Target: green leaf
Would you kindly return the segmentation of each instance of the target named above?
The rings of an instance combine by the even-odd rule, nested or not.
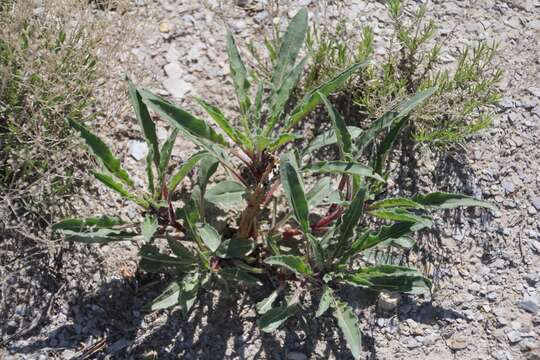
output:
[[[249,113],[251,123],[253,128],[259,128],[261,119],[262,102],[263,90],[264,90],[262,81],[258,83],[257,91],[255,97],[255,101],[253,102],[250,111],[250,115]]]
[[[374,170],[378,173],[382,173],[383,167],[386,160],[389,152],[401,132],[407,123],[408,117],[403,117],[401,120],[391,126],[390,130],[386,136],[382,140],[377,148],[377,152],[375,156],[375,162],[373,165]]]
[[[311,275],[312,272],[309,266],[304,261],[301,257],[292,255],[280,255],[276,256],[271,256],[265,259],[264,262],[269,265],[279,266],[284,267],[300,275]]]
[[[424,91],[419,92],[409,99],[399,104],[392,110],[384,114],[378,119],[374,121],[372,125],[357,138],[356,143],[358,151],[362,151],[365,147],[375,139],[380,132],[388,128],[395,122],[400,120],[409,114],[412,110],[435,92],[437,88],[431,88]]]
[[[385,181],[381,176],[373,172],[371,168],[352,161],[320,161],[305,166],[302,170],[305,171],[318,174],[319,173],[346,174],[373,178],[381,181]]]
[[[161,294],[152,301],[149,308],[153,311],[159,310],[171,307],[177,305],[179,300],[180,288],[179,282],[176,279],[169,284]]]
[[[412,200],[424,206],[442,209],[451,209],[459,207],[483,207],[491,209],[495,209],[494,205],[488,202],[476,199],[472,197],[460,194],[441,192],[435,192],[425,195],[417,195],[412,198]]]
[[[208,103],[201,99],[195,99],[213,119],[216,123],[229,137],[232,141],[241,146],[251,147],[251,143],[250,139],[233,127],[231,123],[225,116],[220,109]]]
[[[194,254],[186,247],[179,241],[174,239],[170,237],[167,237],[168,244],[171,250],[175,256],[181,259],[187,259],[191,260],[195,263],[196,258]]]
[[[360,328],[359,322],[357,317],[352,310],[350,306],[345,303],[338,300],[334,300],[335,302],[333,315],[334,315],[347,343],[347,345],[355,359],[359,359],[361,354],[362,345]]]
[[[405,222],[420,223],[425,221],[427,224],[431,225],[431,220],[427,217],[418,215],[408,211],[408,210],[401,208],[384,208],[370,211],[369,214],[382,219],[401,222]]]
[[[108,171],[119,179],[125,184],[132,187],[135,185],[126,171],[121,166],[120,162],[111,152],[107,146],[102,140],[92,133],[85,127],[74,121],[68,118],[69,125],[73,128],[80,132],[81,135],[92,152],[99,161]]]
[[[289,203],[292,207],[297,221],[300,225],[303,232],[308,234],[309,230],[309,223],[308,214],[309,216],[308,206],[301,180],[297,171],[291,162],[291,155],[289,154],[281,157],[280,166],[281,182]]]
[[[395,291],[410,294],[424,294],[430,292],[431,281],[422,275],[415,269],[393,265],[378,265],[362,268],[353,274],[344,275],[343,279],[348,283],[354,285],[368,288],[379,291],[382,290]]]
[[[318,308],[316,312],[315,317],[319,317],[323,315],[330,307],[333,303],[334,299],[333,298],[333,292],[331,288],[327,286],[324,286]]]
[[[259,302],[256,305],[257,312],[260,314],[264,314],[265,313],[271,309],[273,304],[277,298],[279,294],[278,290],[273,291],[270,295]]]
[[[268,136],[274,129],[281,116],[293,90],[296,86],[304,69],[307,58],[304,58],[295,66],[285,78],[280,87],[276,90],[271,102],[270,109],[270,118],[264,129],[263,134],[264,136]]]
[[[232,239],[228,239],[223,242],[215,252],[218,257],[225,258],[240,258],[247,255],[252,249],[254,244],[251,240],[238,238],[234,238]]]
[[[286,31],[282,38],[281,44],[271,79],[272,85],[275,90],[281,88],[286,77],[294,65],[304,41],[305,36],[307,29],[308,14],[306,8],[301,8],[290,22]]]
[[[141,226],[141,231],[144,238],[147,242],[151,242],[158,228],[158,224],[157,220],[154,216],[150,215],[146,215],[144,220]]]
[[[422,209],[426,208],[422,205],[410,199],[406,198],[393,198],[391,199],[387,199],[376,201],[369,205],[369,209],[374,209],[391,208],[400,207],[410,209]]]
[[[292,304],[292,305],[276,307],[271,309],[267,311],[260,317],[259,322],[259,327],[261,331],[269,333],[276,331],[285,321],[296,314],[298,310],[298,306],[296,304]]]
[[[346,124],[344,120],[339,113],[336,112],[330,102],[324,94],[318,93],[324,104],[326,108],[333,125],[334,131],[338,145],[341,155],[341,160],[346,160],[346,154],[350,154],[352,149],[352,143],[351,136],[347,129]]]
[[[273,151],[282,146],[288,143],[288,142],[296,140],[301,139],[301,137],[297,135],[290,133],[284,133],[279,135],[277,139],[273,140],[268,147],[269,151]]]
[[[182,132],[197,139],[202,139],[227,147],[229,146],[225,139],[207,124],[203,120],[199,119],[182,109],[177,107],[169,102],[145,90],[140,90],[139,92],[147,106],[156,112],[163,118],[168,121]]]
[[[364,202],[366,194],[366,188],[362,187],[357,193],[352,201],[350,206],[344,214],[337,226],[338,232],[338,239],[336,249],[336,256],[341,256],[345,250],[349,248],[350,239],[352,238],[355,229],[363,212]]]
[[[148,189],[149,193],[153,195],[154,194],[156,190],[154,182],[154,177],[152,165],[153,164],[152,160],[154,157],[152,148],[150,148],[147,154],[146,159],[146,171],[148,183]]]
[[[124,198],[128,200],[132,201],[145,208],[147,208],[150,206],[146,200],[140,198],[126,190],[121,183],[117,182],[110,176],[102,173],[92,172],[95,178],[119,194]]]
[[[191,156],[187,161],[182,164],[180,168],[171,178],[168,184],[168,189],[169,193],[173,193],[178,185],[183,179],[195,166],[200,160],[211,155],[206,151],[202,151]]]
[[[147,143],[152,150],[156,168],[159,168],[160,160],[160,154],[155,125],[151,118],[147,108],[143,101],[141,96],[131,80],[128,79],[128,86],[130,101],[134,109],[137,119],[145,137]]]
[[[208,189],[205,196],[206,200],[214,204],[228,205],[235,204],[243,200],[243,198],[246,192],[244,185],[234,181],[223,181],[216,184]]]
[[[125,241],[131,241],[136,234],[135,233],[127,232],[117,229],[100,228],[93,230],[86,230],[79,232],[71,230],[61,230],[65,235],[65,241],[86,243],[89,244],[103,244],[112,242]]]
[[[346,81],[348,80],[351,75],[361,68],[366,66],[370,63],[366,61],[361,63],[355,63],[332,79],[326,83],[320,86],[304,96],[304,97],[296,106],[292,111],[288,119],[285,127],[285,131],[289,130],[293,127],[304,117],[318,105],[321,100],[320,94],[327,96],[329,95]]]
[[[215,228],[208,224],[202,224],[200,223],[196,225],[196,230],[198,234],[206,246],[214,253],[219,247],[221,243],[221,237]]]
[[[56,231],[71,230],[71,231],[80,232],[88,230],[104,228],[113,228],[114,226],[123,225],[124,223],[121,219],[104,215],[100,217],[93,217],[82,219],[65,219],[52,225],[52,229]]]
[[[178,135],[178,129],[175,128],[171,133],[167,140],[164,143],[161,150],[160,161],[158,169],[158,179],[159,191],[161,191],[164,185],[165,177],[170,160],[175,141]]]
[[[337,136],[333,128],[319,135],[312,140],[306,148],[302,152],[303,156],[310,155],[317,150],[325,146],[333,145],[337,143]],[[354,126],[347,126],[347,130],[351,137],[351,139],[358,137],[362,133],[362,129]]]
[[[183,316],[186,317],[194,304],[197,298],[198,291],[200,284],[199,273],[194,273],[196,274],[188,275],[183,278],[180,284],[180,290],[178,298],[178,302],[180,306]]]
[[[249,285],[262,285],[262,282],[257,278],[251,275],[244,270],[240,269],[236,267],[226,267],[219,270],[219,274],[225,279],[231,281],[240,282]]]
[[[231,75],[232,76],[234,85],[240,108],[242,114],[246,114],[250,107],[250,101],[248,95],[250,85],[247,79],[247,72],[244,64],[241,58],[233,37],[229,30],[227,33],[227,49],[229,58]]]
[[[309,207],[313,208],[320,204],[331,192],[331,178],[325,177],[318,182],[310,189],[306,195],[306,198],[308,202]]]
[[[186,272],[192,269],[194,265],[194,261],[191,259],[183,259],[163,254],[161,254],[156,246],[150,245],[143,245],[139,252],[140,259],[141,257],[140,265],[145,271],[152,272],[157,272],[166,267],[175,267],[178,271]]]

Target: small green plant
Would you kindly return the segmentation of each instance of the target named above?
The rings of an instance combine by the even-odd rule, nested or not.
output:
[[[463,142],[467,138],[490,125],[492,114],[488,109],[499,102],[500,94],[495,87],[502,77],[502,71],[493,64],[498,45],[485,43],[464,47],[458,56],[456,70],[443,69],[441,65],[442,46],[434,40],[437,30],[436,22],[426,20],[427,5],[421,5],[413,12],[405,11],[407,0],[387,0],[388,13],[393,27],[393,35],[387,44],[387,54],[383,56],[383,61],[371,64],[360,74],[351,80],[337,95],[334,102],[339,111],[352,117],[351,123],[363,126],[387,111],[397,103],[418,92],[436,86],[437,91],[410,115],[410,133],[415,141],[429,145],[434,148],[447,148]],[[346,66],[351,62],[361,62],[375,54],[375,36],[370,25],[364,25],[356,42],[352,41],[346,30],[345,20],[340,20],[335,27],[326,26],[323,30],[313,27],[309,33],[307,44],[311,59],[303,84],[300,88],[308,91],[335,74],[338,67]]]
[[[135,190],[133,182],[118,160],[99,138],[77,122],[69,120],[70,125],[79,132],[104,169],[93,173],[98,180],[124,197],[142,206],[144,218],[141,224],[127,223],[116,217],[104,216],[85,219],[66,219],[55,224],[54,229],[63,232],[68,240],[86,243],[144,240],[140,253],[140,267],[147,272],[172,271],[173,277],[163,292],[148,306],[152,311],[178,305],[184,315],[189,312],[201,290],[219,284],[229,291],[231,282],[268,288],[269,278],[275,287],[256,306],[260,315],[259,324],[262,331],[273,332],[292,316],[304,317],[310,306],[304,300],[308,292],[319,299],[316,317],[332,312],[354,357],[359,358],[361,350],[361,334],[357,318],[350,306],[338,296],[340,287],[351,286],[416,294],[430,292],[431,281],[415,269],[384,263],[371,263],[366,256],[372,250],[383,247],[410,248],[415,242],[409,237],[416,231],[431,226],[428,210],[470,206],[490,207],[487,203],[464,195],[444,193],[418,194],[409,198],[384,198],[386,156],[414,108],[437,90],[431,89],[420,92],[383,115],[368,129],[346,126],[344,119],[331,105],[328,96],[367,65],[367,62],[353,64],[328,81],[307,94],[296,104],[289,104],[291,92],[297,84],[306,63],[305,58],[296,63],[307,29],[307,10],[301,10],[292,20],[282,38],[270,81],[259,83],[253,96],[246,69],[231,34],[227,34],[228,54],[239,110],[238,122],[231,121],[216,107],[198,98],[199,103],[224,134],[217,132],[204,121],[167,101],[129,82],[130,99],[150,149],[147,159],[148,191]],[[297,126],[320,103],[327,111],[331,129],[304,146]],[[174,142],[179,135],[202,148],[171,174],[167,171]],[[207,211],[209,204],[243,207],[234,225],[220,227]],[[184,206],[173,200],[182,180],[197,166],[196,184]],[[150,110],[175,126],[169,138],[159,146]],[[338,154],[333,160],[318,160],[317,150],[337,145]],[[221,168],[230,178],[212,185],[210,179]],[[283,211],[277,211],[281,196],[287,200]],[[369,167],[358,160],[364,158],[369,147]],[[371,219],[386,222],[377,227]],[[337,176],[339,186],[332,186]]]

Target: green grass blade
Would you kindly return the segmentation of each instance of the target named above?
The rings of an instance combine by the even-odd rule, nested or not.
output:
[[[134,195],[123,187],[121,183],[115,181],[111,176],[101,173],[96,172],[92,172],[95,178],[101,182],[105,185],[119,194],[124,198],[128,200],[132,201],[145,208],[150,207],[147,201],[138,197]]]

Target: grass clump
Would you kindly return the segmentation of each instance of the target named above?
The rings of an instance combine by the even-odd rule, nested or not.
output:
[[[428,145],[434,149],[447,149],[464,142],[467,138],[490,125],[492,116],[489,108],[499,102],[501,96],[496,87],[502,76],[502,72],[494,63],[497,45],[484,42],[462,48],[458,54],[455,69],[451,70],[443,65],[442,56],[443,45],[435,40],[437,33],[437,25],[434,20],[427,20],[427,4],[416,6],[416,10],[410,11],[407,0],[386,0],[392,33],[385,45],[385,55],[376,54],[377,39],[370,24],[353,30],[360,36],[352,36],[348,31],[346,17],[342,14],[334,25],[312,26],[307,37],[307,50],[311,59],[301,85],[297,90],[300,95],[313,89],[334,76],[343,68],[353,63],[376,58],[363,72],[349,81],[347,85],[336,94],[332,100],[335,105],[346,117],[348,123],[364,127],[396,104],[419,91],[434,87],[438,88],[435,94],[411,114],[410,135],[417,142]],[[280,40],[275,30],[265,44],[271,59],[268,63],[258,61],[260,76],[267,76],[269,68],[275,59],[275,48]],[[257,53],[252,46],[252,52]]]
[[[488,203],[460,194],[444,193],[416,194],[408,198],[386,198],[386,179],[393,175],[385,172],[388,153],[410,120],[411,112],[437,92],[436,88],[423,89],[387,111],[366,129],[348,125],[327,98],[344,86],[353,75],[362,76],[368,62],[351,64],[298,100],[294,94],[308,58],[297,60],[307,32],[307,10],[301,9],[292,20],[275,50],[275,60],[268,80],[252,78],[241,57],[232,34],[227,33],[227,45],[232,79],[237,99],[238,117],[230,119],[217,107],[201,99],[196,100],[220,130],[172,103],[128,81],[130,99],[149,148],[146,164],[147,182],[145,189],[137,189],[132,178],[102,140],[77,121],[70,119],[70,125],[78,131],[101,165],[101,169],[92,172],[96,179],[124,198],[138,204],[141,209],[140,222],[128,223],[112,214],[82,219],[65,219],[55,224],[54,229],[63,232],[69,241],[100,244],[122,241],[140,241],[140,267],[147,272],[165,272],[170,275],[162,293],[147,306],[150,311],[178,306],[184,315],[188,314],[202,291],[216,287],[229,291],[240,289],[236,284],[259,287],[268,293],[257,304],[259,328],[265,332],[274,332],[292,317],[306,324],[310,317],[332,315],[353,356],[359,359],[362,349],[359,320],[350,305],[340,297],[340,290],[346,286],[395,291],[416,295],[430,293],[431,281],[418,270],[382,261],[372,261],[370,254],[377,249],[408,249],[414,245],[413,233],[431,226],[430,211],[465,206],[491,207]],[[303,130],[296,130],[319,104],[324,107],[329,130],[307,143]],[[194,143],[200,149],[174,170],[168,166],[177,136]],[[174,129],[164,143],[158,143],[152,112],[169,122]],[[217,207],[227,212],[229,222],[221,224],[207,211]],[[317,150],[330,146],[338,147],[334,158],[319,159]],[[182,195],[182,181],[194,170],[195,187]],[[219,169],[228,177],[213,184],[211,179]]]
[[[63,212],[63,199],[75,193],[76,187],[73,171],[79,165],[87,163],[86,157],[74,154],[74,140],[69,131],[65,118],[69,117],[80,122],[87,122],[96,116],[97,101],[94,95],[100,70],[96,53],[101,41],[99,21],[88,16],[88,4],[74,0],[53,0],[38,8],[32,1],[6,1],[0,7],[0,140],[2,144],[0,152],[0,195],[11,219],[27,218],[32,220],[32,226],[38,229],[51,223],[51,219]],[[16,223],[14,227],[29,228]]]

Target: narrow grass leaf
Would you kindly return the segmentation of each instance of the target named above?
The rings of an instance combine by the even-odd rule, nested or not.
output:
[[[387,199],[376,201],[369,205],[370,210],[371,209],[397,208],[398,207],[409,209],[424,209],[425,206],[414,201],[408,198],[393,198],[391,199]]]
[[[491,209],[495,209],[494,205],[488,202],[476,199],[472,197],[465,195],[453,193],[439,192],[436,192],[425,195],[417,195],[412,198],[413,201],[428,207],[443,209],[451,209],[459,207],[483,207]]]
[[[116,226],[124,224],[124,223],[121,219],[104,215],[100,217],[93,217],[82,219],[65,219],[52,225],[52,229],[56,231],[69,230],[73,231],[78,232],[91,229],[108,228],[112,228]]]
[[[400,222],[406,222],[419,223],[424,221],[431,222],[429,218],[415,214],[405,209],[401,208],[384,208],[382,209],[378,209],[370,211],[369,214],[375,217],[382,219]]]

